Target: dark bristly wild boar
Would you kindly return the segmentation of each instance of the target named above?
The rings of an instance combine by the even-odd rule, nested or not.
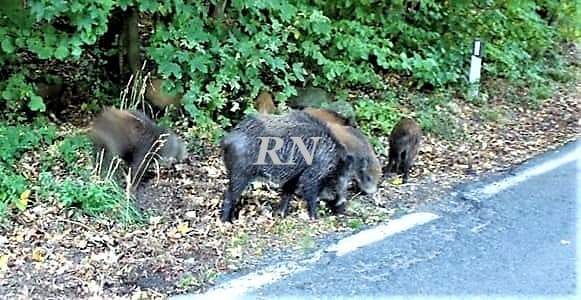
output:
[[[276,109],[272,96],[269,92],[263,91],[257,96],[255,103],[255,109],[260,113],[266,114],[270,114],[274,113]]]
[[[420,126],[412,119],[408,118],[402,118],[396,125],[392,131],[389,138],[389,163],[386,171],[403,175],[402,183],[406,183],[409,177],[409,173],[419,151],[422,134]]]
[[[353,177],[359,188],[367,194],[372,194],[377,191],[377,187],[382,176],[382,172],[381,165],[372,146],[365,135],[359,130],[350,126],[345,126],[333,123],[326,123],[333,135],[345,148],[348,154],[353,158],[346,178],[337,178],[338,183],[329,185],[324,189],[322,198],[327,198],[331,194],[330,187],[341,185],[347,185]],[[336,192],[334,203],[331,208],[334,213],[342,213],[347,205],[345,194],[341,194]],[[347,189],[346,186],[341,189]]]
[[[142,112],[121,110],[111,107],[106,107],[103,111],[93,122],[89,130],[89,135],[93,142],[95,153],[95,161],[98,166],[100,175],[104,177],[111,172],[113,158],[117,156],[127,164],[132,180],[132,186],[136,186],[142,178],[152,159],[158,160],[163,164],[168,165],[183,159],[186,154],[185,144],[175,133],[168,129],[159,126]]]
[[[309,216],[313,219],[317,219],[318,196],[324,186],[333,178],[346,176],[352,159],[346,152],[344,148],[333,136],[328,127],[320,121],[301,111],[294,111],[284,115],[256,115],[248,117],[239,123],[221,142],[224,162],[227,170],[229,181],[229,187],[225,193],[221,213],[221,221],[230,222],[233,217],[235,207],[244,189],[253,181],[259,179],[264,179],[282,186],[281,205],[279,209],[282,215],[286,215],[288,204],[294,193],[298,189],[307,203]],[[339,193],[346,193],[339,185]]]

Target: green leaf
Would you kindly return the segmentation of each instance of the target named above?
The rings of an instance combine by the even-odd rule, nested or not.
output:
[[[175,63],[171,62],[168,63],[166,63],[160,64],[159,69],[162,74],[166,74],[169,75],[173,74],[179,80],[182,76],[181,69],[179,65]]]
[[[90,31],[93,25],[93,19],[88,17],[84,17],[76,20],[76,24],[78,28]],[[83,37],[82,34],[81,37]]]
[[[42,97],[41,97],[37,95],[32,95],[28,104],[28,107],[33,111],[35,111],[44,112],[46,109],[45,103],[43,101]]]
[[[304,76],[306,73],[305,69],[303,68],[303,64],[301,63],[294,63],[292,66],[293,73],[298,80],[302,82],[306,81],[305,80]]]
[[[124,10],[130,5],[132,1],[130,0],[119,0],[118,2],[121,8]]]
[[[96,41],[96,36],[93,31],[90,30],[90,28],[88,29],[86,29],[81,32],[80,37],[83,43],[90,45],[94,44]]]
[[[284,60],[279,57],[275,57],[270,63],[271,67],[275,70],[284,70],[286,66],[286,64]]]
[[[83,11],[84,7],[84,5],[78,1],[75,1],[71,3],[70,7],[70,11],[74,13],[78,13]]]
[[[5,89],[1,94],[1,96],[2,100],[7,101],[11,101],[15,100],[16,97],[14,93],[14,90],[10,89]]]
[[[51,51],[52,49],[47,47],[41,46],[40,48],[36,49],[36,52],[39,57],[39,58],[43,59],[47,59],[51,58],[51,55],[53,51]]]
[[[75,57],[75,58],[79,58],[80,57],[82,53],[82,49],[80,47],[76,46],[74,46],[71,52],[71,55]]]
[[[204,74],[208,73],[208,65],[211,61],[206,57],[202,55],[196,55],[191,59],[189,60],[190,68],[191,73],[198,71]]]
[[[1,44],[1,47],[4,52],[8,54],[10,54],[14,53],[15,49],[11,38],[4,38]]]
[[[60,60],[64,60],[69,54],[69,52],[68,48],[62,45],[58,46],[54,54],[56,58]]]

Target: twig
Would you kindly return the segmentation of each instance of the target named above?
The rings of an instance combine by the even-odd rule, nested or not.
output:
[[[135,173],[135,177],[131,185],[137,185],[141,180],[145,172],[149,166],[152,160],[156,160],[155,161],[158,166],[160,164],[156,162],[160,157],[158,153],[160,149],[164,146],[167,141],[168,134],[161,134],[158,139],[154,142],[145,156],[139,165]]]
[[[91,231],[95,231],[95,229],[88,226],[79,222],[71,220],[64,219],[60,217],[57,217],[58,220],[68,223],[72,224],[77,225]]]

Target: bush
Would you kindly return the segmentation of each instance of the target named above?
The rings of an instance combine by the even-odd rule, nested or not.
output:
[[[396,94],[391,93],[387,93],[380,99],[374,101],[370,99],[361,99],[356,104],[356,108],[357,118],[361,124],[362,130],[371,136],[380,136],[378,135],[388,136],[395,125],[399,120],[400,114],[398,111]]]
[[[29,186],[29,184],[24,177],[5,167],[1,165],[0,166],[0,216],[4,215],[8,209],[9,206],[12,205],[22,210],[26,208],[26,204],[21,202],[20,199],[21,195],[26,191]]]
[[[436,94],[429,97],[424,95],[417,95],[412,98],[412,104],[416,112],[416,117],[423,131],[426,132],[432,133],[444,139],[456,139],[461,138],[464,134],[463,129],[460,125],[457,115],[458,113],[455,109],[455,104],[449,101],[450,96],[445,93],[443,94]]]
[[[27,204],[27,199],[21,199],[25,191],[31,188],[30,182],[21,174],[21,170],[15,167],[25,152],[38,150],[53,141],[56,134],[56,128],[46,123],[44,119],[39,119],[30,125],[11,125],[4,123],[0,123],[0,203],[1,210],[5,213],[8,208],[12,205],[21,210],[25,209]]]
[[[32,125],[9,125],[5,123],[0,123],[0,164],[3,164],[5,167],[10,168],[21,158],[22,154],[28,151],[36,150],[43,146],[52,143],[56,135],[56,127],[50,125],[43,119],[37,119]]]
[[[89,158],[92,151],[92,144],[88,136],[84,135],[75,135],[73,136],[65,137],[62,142],[58,143],[58,157],[64,164],[67,168],[67,170],[71,171],[77,174],[80,174],[81,170],[87,170],[87,167],[91,167]],[[85,164],[78,164],[84,160]]]
[[[265,86],[280,92],[278,97],[283,100],[296,93],[294,87],[308,83],[334,91],[353,86],[383,88],[382,73],[395,73],[405,76],[411,85],[418,87],[439,88],[464,82],[472,40],[478,36],[486,42],[485,75],[516,80],[528,79],[535,80],[547,72],[542,62],[553,60],[558,54],[552,50],[560,41],[579,39],[579,22],[574,1],[433,1],[289,1],[227,1],[225,13],[217,9],[224,1],[192,2],[167,0],[79,1],[68,4],[62,1],[36,0],[20,8],[21,1],[13,1],[13,7],[5,6],[0,21],[0,67],[0,92],[6,110],[15,111],[23,110],[44,111],[46,99],[41,99],[34,89],[35,70],[57,65],[56,72],[65,66],[75,65],[79,74],[94,74],[86,71],[98,67],[101,73],[108,74],[117,57],[126,52],[138,51],[134,60],[141,56],[155,63],[151,66],[160,77],[168,79],[173,92],[184,94],[183,103],[200,132],[231,125],[230,118],[248,107],[248,102]],[[134,10],[139,14],[141,25],[138,34],[140,44],[122,42],[112,37],[125,35],[118,23],[128,19]],[[91,80],[78,75],[70,80]]]
[[[125,222],[133,222],[139,219],[139,214],[130,202],[131,198],[126,197],[123,189],[114,182],[110,181],[96,181],[89,178],[76,178],[57,179],[50,173],[45,172],[40,175],[39,186],[39,194],[41,198],[46,199],[54,198],[60,202],[64,207],[78,207],[84,212],[92,216],[106,216],[119,219]]]

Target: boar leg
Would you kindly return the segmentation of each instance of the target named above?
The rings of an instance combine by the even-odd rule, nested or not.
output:
[[[392,173],[396,172],[397,171],[396,166],[397,168],[397,162],[396,164],[397,158],[397,153],[395,153],[395,148],[390,146],[389,153],[389,162],[387,168],[387,172]]]
[[[278,214],[282,217],[286,217],[288,214],[289,203],[297,187],[298,181],[298,176],[294,178],[285,183],[282,187],[282,192],[281,199],[279,203]]]
[[[401,174],[405,173],[405,171],[408,165],[408,154],[409,154],[407,150],[403,150],[399,153],[398,166],[398,173]]]
[[[228,189],[225,194],[223,203],[221,211],[221,222],[231,222],[233,217],[234,209],[241,195],[244,190],[248,185],[250,180],[248,176],[233,176],[231,175]],[[239,175],[244,175],[243,173]]]
[[[317,175],[322,168],[317,168],[314,164],[309,169],[302,173],[299,179],[299,183],[302,187],[302,193],[303,197],[307,203],[309,217],[313,220],[318,218],[317,210],[318,206],[318,197],[321,191],[322,185],[320,174],[318,177]]]
[[[336,197],[331,210],[333,214],[343,214],[347,205],[347,200],[346,198],[348,186],[350,180],[349,176],[344,175],[339,177],[337,180],[336,187]]]
[[[355,158],[352,154],[348,154],[342,162],[339,168],[337,176],[336,174],[335,187],[336,195],[331,210],[333,214],[343,214],[347,205],[347,200],[346,198],[347,194],[348,186],[352,178],[351,174],[352,174]]]
[[[402,183],[406,184],[409,178],[409,173],[411,168],[411,164],[409,162],[405,161],[402,164],[403,174]]]

